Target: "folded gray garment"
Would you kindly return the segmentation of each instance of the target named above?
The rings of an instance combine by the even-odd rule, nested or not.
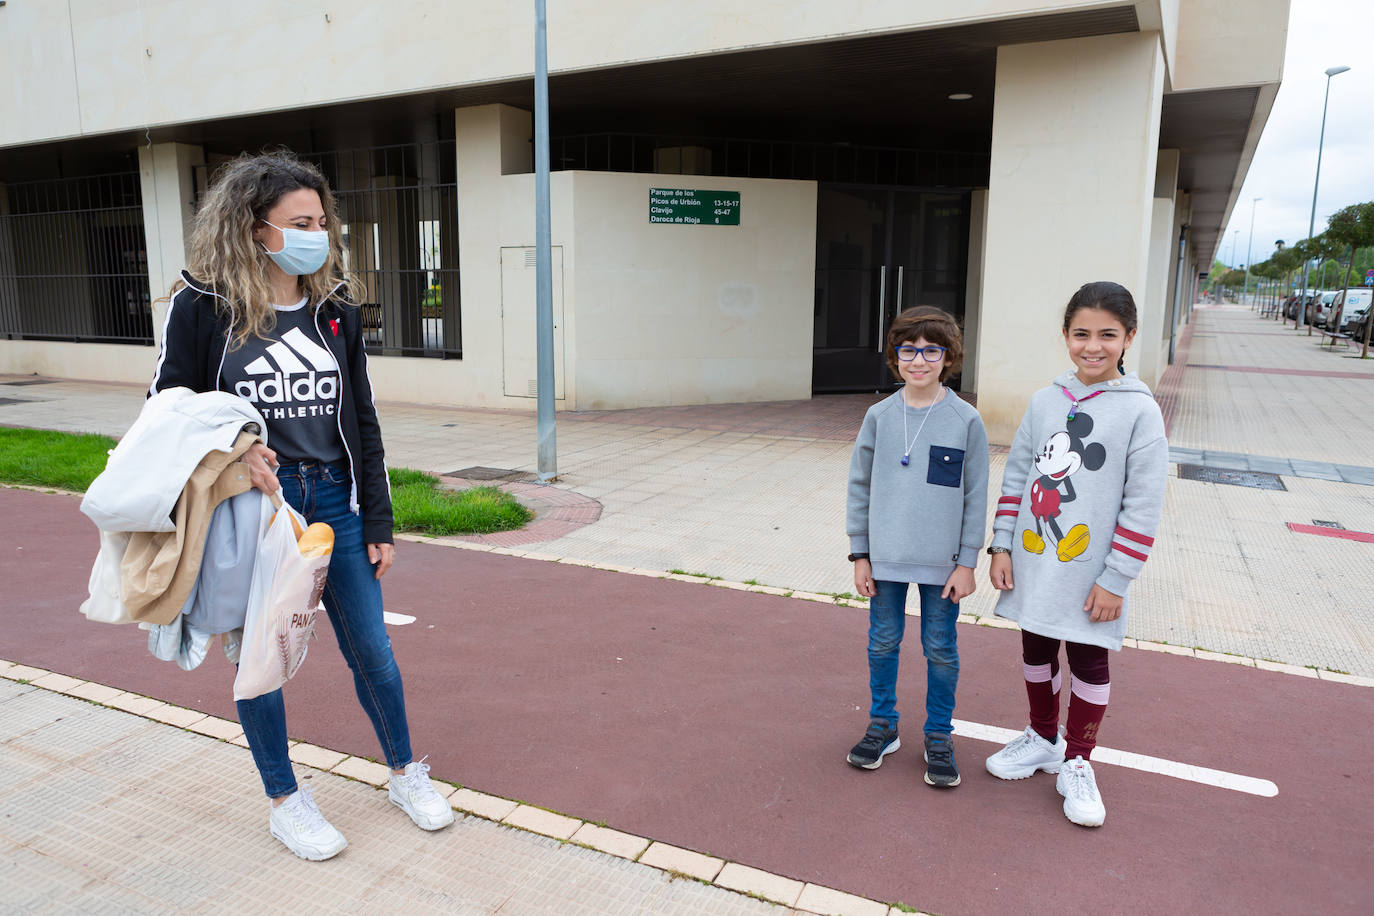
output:
[[[269,503],[257,489],[251,489],[223,501],[215,509],[210,522],[198,578],[182,612],[186,623],[212,636],[244,627],[248,599],[261,530],[262,515]]]

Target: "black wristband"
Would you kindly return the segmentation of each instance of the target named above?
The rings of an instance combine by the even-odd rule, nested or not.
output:
[[[861,559],[865,560],[869,559],[869,553],[850,553],[847,558],[851,563]]]

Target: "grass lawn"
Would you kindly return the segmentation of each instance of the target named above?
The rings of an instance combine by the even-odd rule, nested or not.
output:
[[[495,487],[485,486],[455,492],[441,489],[437,477],[413,469],[395,468],[389,470],[396,531],[417,531],[434,536],[456,534],[484,534],[520,528],[532,518],[532,513],[509,494]]]
[[[91,434],[74,434],[42,430],[0,427],[0,482],[79,491],[84,491],[105,466],[109,450],[115,446],[115,440],[107,436]]]
[[[510,495],[494,487],[480,487],[458,492],[441,489],[437,477],[410,469],[390,469],[395,527],[397,531],[417,531],[432,535],[483,534],[520,528],[532,518],[532,513]],[[108,436],[0,427],[0,482],[83,492],[105,467],[109,451],[117,442]]]

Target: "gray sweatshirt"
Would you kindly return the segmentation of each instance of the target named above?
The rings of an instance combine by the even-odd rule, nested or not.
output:
[[[1161,413],[1148,387],[1133,373],[1087,387],[1069,370],[1032,396],[1010,451],[994,521],[993,545],[1010,550],[1014,588],[1000,593],[996,614],[1018,621],[1022,629],[1049,637],[1120,650],[1128,616],[1128,590],[1150,553],[1161,514],[1168,472],[1168,447]],[[1122,614],[1114,621],[1092,623],[1082,608],[1094,583],[1123,599]]]
[[[974,569],[985,536],[989,445],[979,412],[946,388],[942,398],[929,408],[911,409],[903,403],[901,390],[868,409],[852,452],[848,489],[846,527],[853,553],[869,553],[874,580],[943,585],[958,565]],[[901,459],[910,448],[909,464],[902,466]]]

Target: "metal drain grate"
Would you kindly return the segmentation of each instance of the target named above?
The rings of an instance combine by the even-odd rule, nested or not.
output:
[[[1178,477],[1182,479],[1270,490],[1286,491],[1286,487],[1280,477],[1276,474],[1265,472],[1212,467],[1194,464],[1180,463],[1178,467]]]
[[[448,472],[444,476],[458,477],[470,480],[493,481],[516,481],[533,479],[534,475],[528,472],[480,466],[474,466],[466,468]]]
[[[1345,530],[1345,526],[1336,521],[1314,519],[1312,523],[1314,526],[1333,529]]]
[[[40,379],[38,380],[22,380],[0,383],[9,386],[19,387],[26,386],[51,384],[55,380],[45,379]]]
[[[30,403],[29,399],[11,398],[6,398],[0,397],[0,406],[24,403]]]

